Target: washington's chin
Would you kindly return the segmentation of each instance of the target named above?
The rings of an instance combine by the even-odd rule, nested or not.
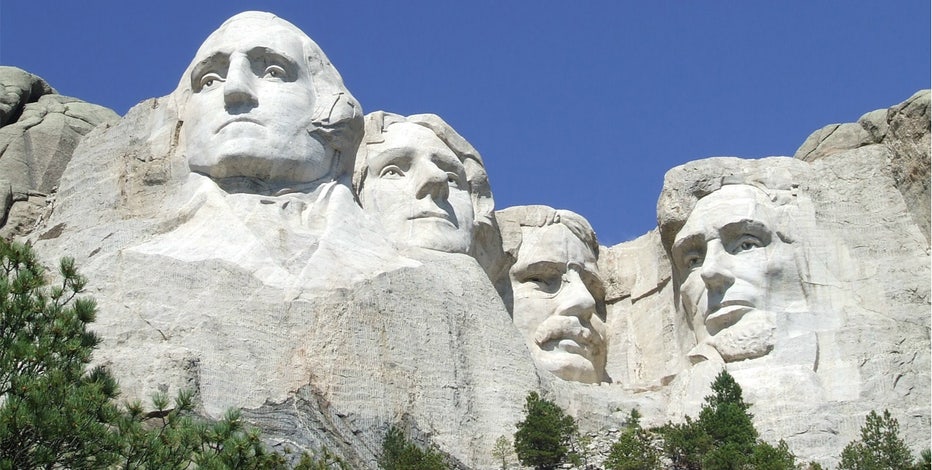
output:
[[[285,154],[268,154],[268,148],[254,149],[248,146],[232,148],[227,152],[222,152],[223,148],[219,152],[209,156],[197,156],[189,159],[189,167],[193,171],[205,174],[215,179],[237,177],[246,177],[264,180],[294,183],[306,183],[315,181],[327,175],[331,170],[332,166],[325,155],[307,154],[302,156]]]
[[[549,351],[538,350],[535,355],[535,359],[539,367],[551,373],[557,377],[564,380],[585,383],[597,383],[601,382],[604,374],[603,366],[597,366],[592,360],[585,356],[560,349]]]
[[[409,239],[407,235],[397,240],[401,243],[426,249],[450,253],[469,253],[471,238],[471,233],[463,233],[447,220],[441,219],[432,220],[428,219],[415,219],[408,222],[412,224],[412,230],[407,232],[419,235]]]

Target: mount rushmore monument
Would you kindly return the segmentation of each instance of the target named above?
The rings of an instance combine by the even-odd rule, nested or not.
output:
[[[173,93],[141,102],[122,117],[101,107],[58,95],[46,82],[19,69],[0,67],[5,92],[0,103],[0,178],[4,179],[3,235],[29,242],[50,266],[62,256],[73,256],[100,307],[94,328],[104,339],[94,358],[117,376],[124,398],[146,400],[153,391],[195,390],[199,413],[218,418],[230,407],[240,408],[273,446],[313,450],[325,446],[358,468],[374,468],[385,431],[395,424],[419,442],[429,442],[465,468],[491,468],[494,440],[513,432],[528,391],[539,391],[576,417],[583,432],[617,428],[636,407],[650,426],[695,415],[715,375],[725,368],[740,382],[764,440],[784,439],[798,458],[832,464],[871,410],[890,409],[914,449],[927,448],[930,431],[930,231],[929,90],[920,91],[902,103],[815,131],[794,155],[751,160],[724,156],[694,161],[668,171],[657,205],[658,228],[632,241],[603,247],[584,216],[544,205],[495,209],[489,176],[478,150],[439,116],[363,110],[323,52],[303,31],[270,13],[246,12],[227,20],[202,43]]]

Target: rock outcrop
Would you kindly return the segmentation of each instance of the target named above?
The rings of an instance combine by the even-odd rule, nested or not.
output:
[[[97,125],[114,122],[120,117],[110,109],[58,94],[50,85],[40,78],[15,67],[0,66],[0,84],[3,88],[0,98],[0,227],[0,235],[7,238],[24,235],[32,230],[51,196],[71,155],[83,136]]]

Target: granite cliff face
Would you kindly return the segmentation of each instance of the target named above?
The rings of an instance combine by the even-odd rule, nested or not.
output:
[[[46,205],[46,198],[53,193],[64,169],[81,138],[97,125],[118,120],[119,116],[107,108],[58,94],[50,85],[40,78],[15,67],[0,66],[0,83],[3,89],[0,99],[0,219],[3,227],[0,233],[6,238],[26,234],[33,229],[37,218]]]
[[[914,449],[927,447],[930,430],[929,91],[921,91],[900,105],[866,114],[855,124],[832,125],[814,133],[794,156],[747,160],[728,156],[699,160],[669,170],[658,203],[658,228],[631,242],[600,248],[587,222],[576,214],[533,205],[492,214],[492,192],[479,153],[437,116],[373,113],[366,117],[316,44],[288,23],[269,14],[249,13],[234,17],[208,38],[174,93],[138,104],[123,117],[64,98],[46,98],[45,119],[44,141],[59,142],[40,157],[32,147],[9,144],[0,156],[0,178],[10,182],[12,201],[36,193],[38,227],[7,218],[5,235],[24,235],[49,264],[61,256],[74,256],[100,308],[95,328],[105,340],[95,359],[114,370],[126,398],[146,400],[151,392],[194,388],[201,413],[215,417],[236,406],[278,447],[315,449],[325,445],[358,468],[374,468],[385,429],[398,424],[416,440],[433,444],[464,468],[495,468],[490,451],[497,436],[513,434],[527,391],[539,390],[576,416],[584,433],[619,428],[631,408],[639,408],[648,427],[696,413],[714,374],[726,367],[742,385],[764,440],[785,439],[800,460],[833,464],[870,410],[891,409]],[[301,169],[280,173],[274,156],[240,152],[269,137],[224,113],[235,107],[259,124],[278,122],[296,92],[315,105],[306,131],[314,136],[288,164]],[[240,75],[231,65],[253,56],[231,54],[224,67],[203,67],[216,44],[231,44],[268,28],[295,39],[313,61],[264,69],[261,76]],[[17,73],[3,77],[2,135],[30,135],[31,95],[55,96],[43,81]],[[238,83],[250,83],[255,95],[223,93]],[[203,131],[214,118],[237,133]],[[409,215],[395,224],[381,206]]]

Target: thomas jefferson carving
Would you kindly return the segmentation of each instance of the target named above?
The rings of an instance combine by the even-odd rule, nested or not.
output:
[[[383,112],[367,114],[365,144],[360,147],[355,174],[357,194],[364,210],[377,220],[389,237],[400,244],[453,253],[471,253],[475,247],[474,240],[478,226],[491,227],[493,202],[483,162],[477,151],[438,116],[430,114],[415,115],[407,117]]]

